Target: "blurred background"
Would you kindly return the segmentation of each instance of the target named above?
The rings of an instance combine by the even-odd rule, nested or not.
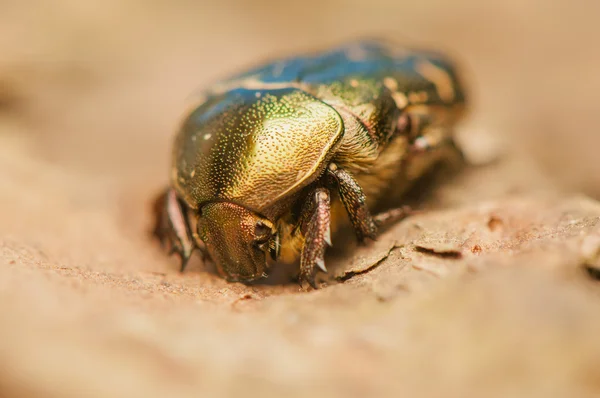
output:
[[[600,199],[599,129],[600,77],[600,2],[596,0],[419,0],[194,1],[190,0],[0,0],[0,396],[43,397],[185,396],[309,396],[381,396],[398,382],[409,396],[529,396],[575,396],[578,388],[598,392],[598,295],[562,276],[548,275],[548,269],[571,270],[582,261],[577,239],[586,238],[585,252],[597,257],[600,238],[597,228],[599,207],[596,201],[497,201],[508,225],[492,232],[500,221],[475,205],[479,198],[496,199],[504,193],[529,193],[539,186],[582,192]],[[249,287],[226,282],[203,271],[199,260],[180,275],[176,258],[169,258],[148,240],[149,202],[167,181],[170,144],[181,117],[197,91],[214,80],[273,57],[318,49],[363,36],[383,36],[405,44],[444,50],[459,63],[473,104],[459,135],[471,158],[481,162],[499,155],[523,160],[504,172],[484,168],[432,198],[451,210],[420,220],[411,234],[430,233],[432,242],[477,243],[464,259],[492,265],[490,270],[458,279],[439,277],[464,270],[454,259],[440,260],[391,245],[390,235],[360,261],[378,268],[340,285],[300,295],[296,285]],[[534,257],[517,257],[514,253],[536,246],[542,247]],[[455,203],[467,204],[466,211],[454,210]]]
[[[385,36],[413,45],[434,47],[448,52],[460,62],[474,102],[466,129],[470,139],[511,145],[534,160],[559,183],[570,189],[582,190],[596,197],[600,196],[600,175],[596,160],[598,105],[600,94],[600,52],[598,48],[600,4],[594,0],[517,0],[480,2],[476,0],[368,1],[308,0],[294,2],[261,0],[254,1],[112,0],[97,2],[74,0],[43,1],[39,0],[19,1],[1,0],[0,5],[0,138],[4,147],[18,147],[32,157],[81,174],[94,176],[101,183],[110,184],[115,173],[127,181],[151,181],[158,186],[166,180],[167,147],[191,95],[213,80],[269,58],[324,47],[361,36]]]

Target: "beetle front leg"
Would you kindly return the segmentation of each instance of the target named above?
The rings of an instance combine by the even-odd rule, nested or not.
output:
[[[299,226],[304,236],[304,244],[301,255],[300,262],[300,269],[299,282],[305,281],[309,283],[312,288],[317,288],[315,281],[316,266],[320,268],[322,271],[327,272],[324,261],[324,256],[326,245],[331,245],[330,230],[330,196],[329,191],[325,188],[317,188],[309,197],[308,201],[303,208]]]
[[[156,220],[153,235],[158,238],[163,247],[170,246],[169,254],[178,253],[181,260],[181,273],[184,270],[190,258],[195,246],[190,229],[188,216],[183,203],[177,197],[176,192],[172,189],[168,189],[155,200],[154,209]]]
[[[333,163],[329,165],[327,172],[330,180],[337,186],[339,192],[340,198],[348,214],[355,231],[358,241],[362,242],[367,238],[375,239],[377,235],[377,226],[367,206],[365,196],[361,188],[353,177],[349,173],[342,169],[338,168],[336,164]]]

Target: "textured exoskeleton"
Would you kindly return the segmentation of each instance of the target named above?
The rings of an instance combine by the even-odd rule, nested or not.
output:
[[[183,270],[194,249],[198,248],[215,263],[220,274],[231,281],[249,282],[267,276],[273,259],[300,257],[300,279],[316,287],[314,279],[317,267],[325,272],[324,253],[338,227],[349,219],[359,241],[376,237],[379,221],[402,218],[405,212],[401,205],[402,196],[410,185],[443,158],[456,153],[452,130],[464,113],[465,95],[454,66],[445,56],[434,52],[404,48],[383,41],[366,40],[341,46],[327,51],[276,61],[217,83],[205,92],[205,97],[186,117],[174,141],[170,187],[157,200],[157,236],[181,256]],[[371,214],[384,200],[398,205],[379,214]]]

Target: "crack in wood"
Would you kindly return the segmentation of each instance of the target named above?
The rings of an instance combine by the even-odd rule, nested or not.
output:
[[[437,247],[428,247],[420,245],[415,245],[415,250],[420,253],[425,254],[431,255],[443,258],[452,259],[458,259],[462,258],[462,253],[458,250],[449,248]]]
[[[337,281],[344,282],[356,276],[368,273],[381,265],[384,261],[388,259],[392,252],[397,249],[404,247],[404,245],[399,245],[396,243],[394,243],[383,256],[376,261],[370,265],[362,269],[358,270],[351,270],[345,271],[343,275],[338,276],[335,278]]]

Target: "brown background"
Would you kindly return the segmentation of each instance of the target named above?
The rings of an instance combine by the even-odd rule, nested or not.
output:
[[[600,3],[593,0],[426,1],[223,1],[217,2],[111,0],[91,3],[77,0],[12,2],[0,1],[0,393],[4,396],[107,397],[122,396],[383,396],[592,396],[600,394],[599,288],[583,271],[585,264],[593,268],[600,243],[599,217],[600,171],[597,160],[600,53],[598,49]],[[421,205],[432,210],[400,224],[372,245],[331,260],[333,275],[347,280],[316,292],[300,292],[296,285],[251,286],[225,283],[196,262],[181,276],[174,258],[168,258],[147,239],[149,198],[166,183],[170,140],[189,99],[199,88],[217,78],[276,55],[291,54],[366,35],[376,35],[444,50],[459,59],[473,95],[472,113],[460,131],[460,139],[473,163],[498,160],[443,182]],[[431,252],[461,252],[461,259]]]

